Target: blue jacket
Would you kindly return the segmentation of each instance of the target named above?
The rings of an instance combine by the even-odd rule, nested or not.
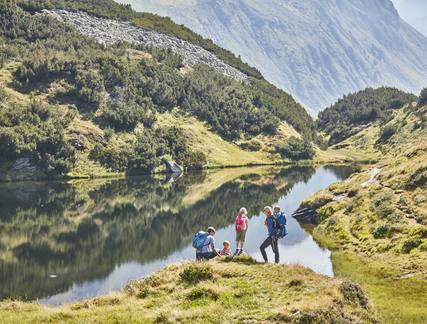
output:
[[[270,216],[272,217],[267,217],[266,220],[268,231],[269,236],[275,235],[276,233],[277,227],[276,220],[274,216]]]

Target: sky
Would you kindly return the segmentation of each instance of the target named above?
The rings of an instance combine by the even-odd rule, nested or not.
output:
[[[427,36],[427,0],[392,0],[401,17],[426,36]]]

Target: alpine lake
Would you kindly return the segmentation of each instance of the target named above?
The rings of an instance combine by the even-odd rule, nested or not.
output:
[[[215,237],[217,249],[221,247],[224,239],[231,241],[233,252],[235,247],[234,219],[237,212],[243,206],[247,208],[250,220],[244,251],[261,262],[259,246],[267,235],[262,210],[265,205],[280,205],[288,217],[288,235],[279,241],[281,263],[305,265],[321,275],[334,276],[330,250],[321,248],[312,238],[308,229],[303,227],[291,216],[305,198],[335,182],[345,179],[354,171],[350,166],[322,166],[317,168],[308,166],[283,168],[261,167],[221,169],[194,173],[187,173],[181,176],[131,177],[124,179],[107,179],[43,182],[0,183],[0,299],[13,298],[36,301],[53,306],[101,295],[122,289],[129,281],[142,278],[170,264],[195,259],[195,251],[191,244],[194,233],[213,225],[218,231]],[[273,260],[273,253],[268,249],[269,260]]]

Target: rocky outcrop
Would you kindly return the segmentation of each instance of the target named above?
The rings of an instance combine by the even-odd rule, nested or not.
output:
[[[150,46],[154,46],[163,49],[169,49],[181,56],[185,65],[193,66],[199,64],[205,64],[213,68],[217,71],[229,77],[239,81],[248,78],[245,74],[223,62],[212,53],[199,46],[166,34],[137,27],[128,22],[119,21],[103,18],[94,17],[84,12],[71,12],[64,10],[43,10],[43,13],[51,15],[72,27],[82,34],[90,37],[94,37],[97,41],[103,44],[112,44],[120,42],[127,42],[133,44],[140,44]]]

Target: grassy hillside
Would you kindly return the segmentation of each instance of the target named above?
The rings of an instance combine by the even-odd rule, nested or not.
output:
[[[386,322],[395,323],[407,322],[422,323],[426,321],[427,282],[425,270],[427,266],[427,197],[427,107],[421,103],[418,105],[412,104],[393,111],[382,125],[373,124],[339,144],[350,150],[365,150],[378,151],[380,159],[378,163],[366,167],[342,183],[335,184],[305,201],[302,205],[316,209],[319,224],[314,230],[314,236],[327,246],[337,250],[334,257],[337,272],[358,281],[367,289],[382,317]]]
[[[387,88],[383,87],[375,89],[370,88],[345,96],[332,106],[319,113],[317,124],[320,131],[323,131],[329,134],[329,144],[334,145],[357,133],[367,125],[372,122],[383,122],[390,118],[394,110],[400,108],[406,104],[411,103],[416,100],[416,96],[404,92],[394,88]]]
[[[263,80],[251,79],[245,83],[232,80],[203,65],[189,69],[183,65],[182,58],[171,52],[154,48],[121,44],[107,47],[77,33],[52,17],[26,12],[38,9],[55,7],[73,10],[81,9],[96,14],[122,19],[133,19],[136,13],[111,1],[90,2],[86,1],[5,1],[0,4],[0,80],[3,87],[0,93],[0,142],[6,149],[0,160],[1,170],[11,170],[1,179],[12,179],[30,169],[35,174],[48,177],[65,176],[88,176],[148,172],[156,169],[163,159],[172,159],[189,168],[200,168],[209,165],[217,166],[268,163],[278,159],[291,158],[283,148],[290,136],[303,150],[311,146],[310,142],[315,136],[314,122],[301,106],[294,101],[292,97]],[[212,151],[205,151],[201,141],[195,141],[174,123],[157,122],[173,111],[182,111],[181,121],[190,116],[195,130],[200,131],[202,123]],[[144,15],[137,18],[144,22]],[[266,150],[266,143],[272,143]]]
[[[267,265],[253,263],[250,259],[238,258],[235,263],[219,262],[212,262],[208,265],[191,263],[171,266],[143,280],[130,283],[122,292],[54,309],[34,304],[11,301],[0,302],[0,316],[3,321],[25,323],[59,321],[66,323],[87,322],[91,323],[134,322],[161,323],[186,322],[239,323],[247,321],[256,322],[316,323],[347,322],[373,322],[375,319],[363,291],[356,285],[350,282],[318,275],[307,269],[297,266]],[[274,284],[270,278],[275,278]]]

